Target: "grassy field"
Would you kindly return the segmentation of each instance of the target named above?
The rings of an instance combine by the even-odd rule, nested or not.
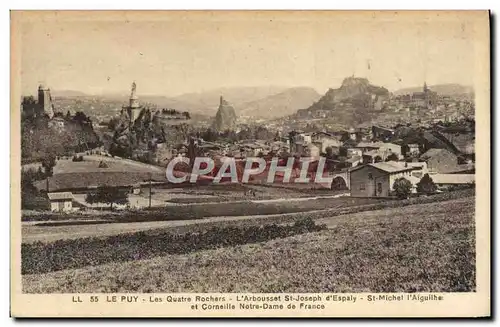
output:
[[[329,189],[312,189],[310,185],[297,186],[270,185],[250,184],[212,184],[208,185],[194,185],[190,187],[176,188],[153,188],[152,199],[160,201],[183,204],[188,203],[228,202],[226,201],[245,200],[273,199],[286,198],[295,198],[317,196],[330,196],[345,193],[349,191],[333,191]],[[146,197],[150,194],[146,188],[143,195]]]
[[[341,199],[329,199],[332,204],[329,209],[289,213],[287,214],[281,213],[269,215],[247,215],[206,217],[202,219],[166,220],[131,222],[119,223],[121,214],[117,213],[114,217],[107,214],[101,214],[93,217],[83,216],[76,220],[64,221],[64,216],[59,216],[54,221],[44,222],[45,216],[23,224],[22,231],[23,243],[29,243],[38,241],[51,242],[58,240],[71,239],[86,237],[105,237],[125,233],[141,231],[150,231],[147,233],[154,233],[161,232],[166,229],[176,233],[197,232],[215,226],[247,226],[273,223],[282,224],[305,218],[319,219],[353,213],[369,211],[379,212],[379,209],[401,207],[416,204],[430,203],[474,196],[474,190],[463,190],[426,197],[413,198],[406,200],[398,200],[377,202],[370,204],[364,204],[360,202],[356,205],[342,207],[334,204],[342,204]]]
[[[436,292],[462,292],[475,290],[475,269],[474,196],[447,201],[356,213],[316,220],[327,225],[329,230],[258,243],[204,250],[188,254],[168,255],[145,260],[108,264],[86,268],[23,276],[23,290],[30,293],[103,292]]]
[[[200,219],[209,217],[259,215],[278,214],[327,209],[337,209],[354,206],[380,203],[386,201],[385,199],[367,198],[357,198],[344,197],[340,198],[323,198],[303,200],[262,203],[257,203],[249,201],[245,201],[228,203],[214,203],[198,204],[177,206],[155,207],[148,210],[134,211],[111,213],[107,215],[100,215],[99,218],[107,220],[111,222],[131,222],[150,221],[173,220],[183,220]],[[88,216],[76,213],[74,214],[66,214],[51,213],[43,215],[22,215],[23,221],[65,220],[88,218]]]

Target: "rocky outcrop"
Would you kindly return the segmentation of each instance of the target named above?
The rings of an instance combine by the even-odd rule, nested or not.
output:
[[[368,100],[367,106],[376,102],[376,98],[381,97],[386,97],[389,95],[389,91],[385,88],[376,86],[369,83],[368,79],[364,78],[349,77],[344,79],[339,89],[329,89],[323,97],[318,102],[318,104],[322,104],[330,107],[335,104],[343,102],[352,102],[354,104],[360,100]]]
[[[233,130],[236,128],[236,124],[237,118],[234,107],[232,106],[221,96],[220,99],[220,104],[217,112],[215,118],[214,126],[215,130],[220,131]]]
[[[366,78],[348,77],[343,80],[340,87],[336,89],[331,88],[316,102],[308,108],[298,111],[298,116],[303,117],[315,117],[317,112],[321,112],[324,117],[336,118],[339,123],[347,125],[358,124],[371,119],[371,116],[383,108],[383,104],[389,97],[389,92],[386,88],[373,85]]]

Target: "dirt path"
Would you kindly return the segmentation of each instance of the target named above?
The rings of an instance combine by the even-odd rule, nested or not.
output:
[[[117,234],[149,230],[153,229],[174,227],[215,222],[255,219],[259,218],[262,219],[287,216],[291,217],[303,215],[305,212],[297,212],[297,213],[262,215],[234,216],[226,216],[212,217],[203,219],[187,220],[160,221],[125,223],[102,223],[79,225],[53,226],[46,226],[36,225],[32,223],[22,225],[22,235],[23,243],[30,243],[38,241],[50,242],[62,239],[74,239],[88,237],[117,235]],[[375,219],[381,216],[394,215],[402,208],[388,208],[384,209],[361,212],[354,214],[336,216],[316,219],[317,223],[326,223],[329,228],[335,227],[338,221],[345,216],[351,217],[356,217],[360,219]],[[436,207],[441,207],[446,211],[446,206],[452,203],[456,205],[472,205],[474,197],[467,197],[465,198],[457,199],[427,204],[424,206],[420,204],[416,204],[408,206],[409,210],[414,210],[420,214],[427,211],[426,206],[430,210],[436,212]],[[324,210],[318,210],[308,211],[308,213],[323,213],[328,214],[329,209]]]

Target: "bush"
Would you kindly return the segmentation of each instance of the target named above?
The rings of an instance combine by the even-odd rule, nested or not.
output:
[[[117,187],[105,186],[100,186],[93,192],[89,192],[86,196],[85,201],[91,204],[100,203],[110,204],[110,209],[113,210],[113,204],[120,204],[124,205],[129,203],[128,198],[127,192]]]
[[[99,168],[108,168],[108,164],[104,161],[100,161],[98,167]]]
[[[80,162],[84,161],[83,158],[83,156],[79,156],[75,155],[74,157],[73,155],[72,161],[75,162]]]
[[[401,177],[394,182],[393,186],[394,190],[394,194],[400,199],[407,199],[411,193],[412,187],[412,185],[410,181],[402,177]]]
[[[199,232],[189,232],[177,234],[161,231],[144,231],[113,236],[105,238],[94,237],[68,240],[61,240],[51,243],[38,242],[29,244],[22,244],[21,254],[22,266],[22,274],[28,274],[43,273],[65,269],[74,269],[89,266],[99,265],[112,262],[119,262],[151,258],[167,254],[182,254],[205,249],[212,249],[221,247],[263,242],[277,238],[282,238],[303,233],[319,231],[326,228],[325,224],[318,227],[310,217],[298,221],[291,225],[283,225],[271,224],[260,226],[253,225],[249,226],[228,226],[224,227],[214,226]]]
[[[425,174],[417,184],[417,191],[418,193],[431,194],[435,192],[436,192],[437,188],[436,184],[433,181],[429,174]]]
[[[399,161],[399,158],[397,154],[395,153],[391,153],[386,159],[386,161]]]

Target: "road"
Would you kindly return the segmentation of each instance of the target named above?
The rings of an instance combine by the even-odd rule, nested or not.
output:
[[[273,217],[287,215],[291,216],[301,214],[301,212],[297,213],[264,215],[234,216],[226,216],[212,217],[201,219],[185,220],[162,221],[123,223],[95,223],[96,221],[89,221],[85,224],[81,225],[49,226],[38,225],[32,222],[22,224],[22,243],[32,243],[38,241],[51,242],[63,239],[74,239],[88,237],[110,236],[119,234],[163,228],[167,228],[183,226],[203,223],[229,221],[243,220],[268,217]],[[318,212],[326,210],[315,210],[310,212]]]
[[[30,243],[38,241],[49,242],[64,239],[74,239],[88,237],[105,236],[109,236],[132,232],[143,231],[162,228],[169,228],[214,222],[245,220],[260,218],[270,218],[280,216],[288,216],[301,215],[305,212],[297,212],[297,213],[262,215],[234,216],[227,216],[211,217],[203,219],[189,220],[163,221],[124,223],[97,223],[89,221],[88,224],[80,225],[52,226],[45,226],[37,225],[33,222],[22,224],[22,237],[23,243]],[[363,212],[352,214],[336,216],[332,209],[308,211],[308,213],[324,213],[324,218],[317,219],[317,223],[327,223],[328,227],[333,227],[335,223],[330,216],[335,216],[335,220],[339,217],[347,216],[352,217],[368,217],[375,218],[381,215],[386,215],[390,216],[395,214],[402,208],[390,208]],[[474,197],[468,197],[464,198],[426,204],[418,204],[407,206],[408,210],[420,215],[436,213],[436,208],[442,208],[442,210],[448,210],[447,205],[453,204],[455,206],[470,206],[474,201]]]
[[[79,224],[70,224],[70,221],[60,221],[22,222],[22,233],[23,243],[29,243],[39,241],[49,242],[61,239],[71,239],[87,237],[117,235],[117,234],[163,228],[175,227],[201,223],[214,222],[233,220],[242,220],[255,218],[272,217],[287,215],[302,214],[300,213],[291,213],[287,214],[258,215],[238,216],[228,216],[210,217],[202,219],[186,220],[160,221],[145,222],[107,223],[97,218],[95,219],[72,221],[73,223],[77,222]],[[331,196],[320,196],[304,198],[270,199],[272,200],[254,200],[251,202],[261,203],[291,201],[304,201],[321,198],[336,198],[342,196],[342,194]],[[59,226],[46,226],[47,223],[59,223]],[[319,212],[325,210],[311,210],[310,212]],[[237,203],[242,201],[233,201]]]

